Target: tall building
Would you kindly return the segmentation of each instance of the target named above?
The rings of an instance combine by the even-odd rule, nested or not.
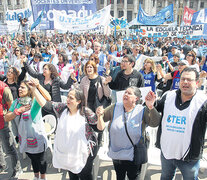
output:
[[[97,10],[101,9],[111,3],[111,15],[114,17],[119,18],[124,16],[128,21],[129,22],[135,18],[137,17],[138,9],[141,3],[142,7],[146,13],[150,15],[154,15],[162,9],[167,6],[173,3],[174,5],[174,20],[179,20],[179,15],[182,16],[185,5],[186,6],[197,11],[202,9],[207,8],[207,0],[97,0]]]

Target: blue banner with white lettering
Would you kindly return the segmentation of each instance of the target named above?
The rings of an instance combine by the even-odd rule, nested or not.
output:
[[[204,24],[204,27],[203,34],[207,34],[207,8],[206,8],[204,9],[203,9],[194,13],[192,18],[191,25],[198,24]]]
[[[44,13],[42,19],[41,18],[40,29],[43,30],[53,30],[54,28],[54,18],[53,9],[57,10],[62,11],[63,14],[71,15],[73,17],[83,17],[88,16],[96,12],[96,0],[31,0],[31,4],[33,13],[33,18],[36,19],[38,18],[44,8]]]
[[[137,19],[138,22],[144,25],[160,25],[167,21],[172,21],[173,23],[173,4],[170,5],[166,7],[160,11],[155,15],[154,16],[150,16],[146,13],[144,11],[141,6],[141,5],[140,3],[139,8]]]

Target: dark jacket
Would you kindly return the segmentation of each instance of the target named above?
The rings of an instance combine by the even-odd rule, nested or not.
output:
[[[6,83],[9,87],[13,96],[13,99],[15,99],[19,97],[19,95],[18,90],[21,83],[21,81],[23,81],[25,77],[26,73],[26,71],[24,67],[22,67],[21,70],[22,70],[20,75],[18,76],[17,83],[15,82],[11,84],[10,84],[7,82],[8,80],[6,76],[2,75],[0,75],[0,80]]]
[[[203,152],[203,148],[204,144],[205,134],[207,122],[207,101],[205,101],[199,110],[197,114],[193,125],[192,132],[191,141],[188,153],[184,159],[185,161],[192,160],[197,160],[201,158]],[[191,100],[187,101],[186,102],[182,104],[181,96],[181,92],[179,88],[176,92],[175,106],[180,110],[182,110],[187,108],[190,106]],[[166,98],[166,93],[157,104],[156,108],[158,112],[161,112],[163,116],[163,112]],[[160,148],[160,139],[162,131],[162,127],[161,126],[162,120],[158,129],[156,147]]]
[[[126,76],[124,74],[124,70],[123,70],[119,72],[118,73],[115,79],[115,80],[109,83],[109,87],[114,90],[124,90],[128,87],[130,86],[143,87],[144,85],[144,79],[141,73],[136,70],[133,70],[133,71],[130,75]]]
[[[51,89],[51,93],[49,90],[50,96],[51,94],[52,101],[57,102],[61,102],[60,89],[60,88],[65,89],[66,89],[66,90],[70,88],[73,83],[73,81],[71,77],[70,76],[66,84],[60,79],[62,78],[57,77],[52,80]],[[26,70],[29,74],[31,76],[38,79],[40,84],[46,89],[47,89],[44,84],[45,77],[44,76],[44,75],[34,71],[28,64],[29,63],[24,63],[24,66]]]

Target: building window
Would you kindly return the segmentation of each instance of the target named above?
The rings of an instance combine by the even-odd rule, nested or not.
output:
[[[2,0],[0,0],[0,5],[2,5]]]
[[[111,4],[114,4],[114,0],[110,0]]]
[[[124,13],[123,11],[119,11],[118,18],[123,17]]]
[[[194,2],[190,2],[190,8],[193,8]]]
[[[204,2],[201,2],[200,4],[200,8],[204,8]]]
[[[132,11],[127,11],[127,20],[128,22],[132,21]]]
[[[133,0],[127,0],[127,4],[133,4]]]
[[[111,16],[113,17],[114,15],[114,11],[110,11]]]
[[[11,0],[7,0],[7,4],[10,5],[11,5]]]
[[[101,0],[100,3],[100,4],[104,4],[104,0]]]
[[[162,6],[162,2],[158,2],[158,8],[161,8]]]
[[[16,0],[16,4],[19,5],[20,5],[20,0]]]

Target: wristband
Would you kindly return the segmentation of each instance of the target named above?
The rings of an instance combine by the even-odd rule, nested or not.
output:
[[[18,111],[17,107],[14,111],[14,112],[16,115],[20,115],[22,114]]]

